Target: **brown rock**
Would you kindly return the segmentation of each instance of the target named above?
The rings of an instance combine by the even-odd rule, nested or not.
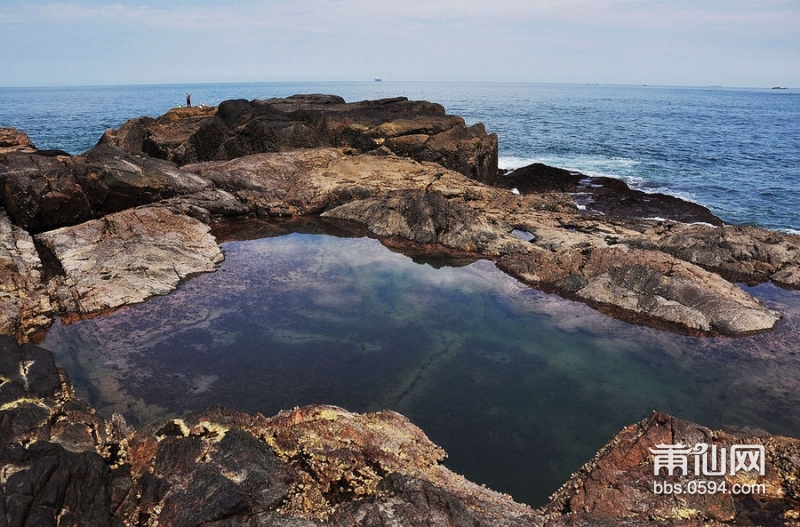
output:
[[[21,132],[14,128],[0,128],[0,155],[12,152],[31,153],[36,152],[36,147],[25,133]]]
[[[497,135],[486,133],[482,125],[467,126],[461,117],[446,115],[440,105],[423,101],[412,101],[402,98],[346,103],[340,97],[325,95],[299,95],[288,98],[250,101],[236,100],[222,102],[213,117],[205,113],[180,113],[172,111],[157,119],[143,118],[126,123],[117,131],[108,131],[101,142],[113,144],[132,152],[143,152],[155,157],[174,161],[180,165],[213,160],[229,160],[251,154],[317,147],[349,147],[362,152],[386,152],[422,161],[433,161],[473,179],[490,183],[495,180],[497,172]]]
[[[527,283],[586,302],[620,318],[688,333],[738,335],[771,329],[780,317],[734,285],[692,263],[656,250],[666,231],[674,233],[688,227],[682,224],[651,221],[613,222],[580,214],[565,194],[515,196],[507,191],[483,185],[432,164],[419,164],[394,157],[349,156],[330,148],[248,156],[227,162],[210,162],[183,167],[223,188],[259,216],[317,215],[357,222],[392,245],[401,240],[455,254],[499,258],[498,266]],[[530,233],[534,240],[529,242],[512,235],[514,228]]]
[[[39,327],[49,325],[53,310],[42,282],[43,276],[42,264],[30,235],[20,228],[13,225],[4,210],[0,209],[0,335],[10,335],[24,341]]]
[[[178,170],[174,164],[142,155],[131,154],[110,145],[100,145],[79,157],[12,153],[3,157],[0,163],[0,179],[3,201],[14,223],[34,233],[83,222],[91,218],[176,196],[209,190],[212,186],[209,182],[185,171]]]
[[[0,512],[9,525],[47,525],[67,521],[76,526],[119,525],[304,526],[403,525],[547,526],[636,525],[791,525],[800,509],[800,440],[761,433],[716,431],[660,413],[622,430],[556,492],[546,506],[536,511],[503,495],[474,484],[443,467],[445,453],[402,415],[389,411],[357,415],[333,406],[312,406],[286,411],[270,418],[217,408],[132,429],[118,414],[106,421],[76,396],[66,377],[55,366],[50,351],[31,345],[20,346],[10,337],[0,337],[0,466]],[[677,469],[672,477],[662,468],[655,476],[653,447],[677,444],[693,446],[701,442],[729,452],[732,445],[758,445],[764,448],[764,473],[741,469],[723,476],[693,476],[694,460],[687,463],[688,475]],[[699,478],[732,487],[736,484],[758,485],[757,498],[724,493],[655,492],[654,481],[685,485]]]
[[[702,426],[660,413],[655,413],[642,422],[625,428],[555,494],[543,511],[550,519],[546,525],[588,525],[623,522],[633,525],[702,525],[712,523],[726,525],[758,524],[763,525],[784,525],[785,513],[797,508],[800,498],[795,480],[800,471],[800,465],[797,461],[800,450],[800,440],[782,437],[758,436],[710,430]],[[654,475],[654,457],[650,450],[661,444],[672,445],[679,443],[693,447],[698,443],[705,443],[730,452],[732,445],[763,445],[765,449],[765,475],[761,476],[755,471],[739,471],[734,475],[727,474],[723,477],[694,476],[694,461],[689,462],[689,476],[677,468],[670,477],[662,467],[658,476]],[[654,481],[686,486],[690,480],[710,480],[731,490],[734,484],[746,483],[760,485],[761,492],[751,497],[734,496],[732,492],[690,493],[654,492]]]
[[[99,145],[85,154],[85,162],[78,167],[78,180],[92,204],[93,211],[99,216],[151,203],[176,196],[200,192],[211,188],[210,183],[186,171],[178,170],[174,164],[142,155],[131,154],[110,145]]]
[[[772,279],[781,286],[793,289],[800,289],[800,276],[798,264],[800,260],[800,236],[783,234],[752,227],[727,227],[716,229],[704,226],[691,226],[669,234],[655,242],[658,248],[683,260],[698,264],[704,268],[720,274],[730,280],[755,284]]]

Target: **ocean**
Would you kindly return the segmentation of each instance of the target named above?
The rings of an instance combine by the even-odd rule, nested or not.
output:
[[[157,116],[185,102],[186,94],[191,92],[193,104],[215,105],[226,99],[283,97],[299,93],[326,93],[339,95],[350,101],[399,96],[440,102],[449,113],[463,116],[469,124],[480,122],[499,136],[501,168],[517,168],[536,161],[589,174],[619,177],[640,190],[673,194],[705,205],[727,223],[756,225],[786,231],[800,231],[800,90],[702,88],[634,86],[474,83],[386,82],[223,84],[57,88],[0,88],[0,127],[12,126],[26,132],[40,149],[57,148],[76,155],[92,148],[107,127],[118,127],[126,120],[143,115]]]
[[[539,505],[620,429],[659,410],[712,427],[750,427],[800,438],[800,294],[765,284],[745,290],[786,315],[774,332],[736,339],[681,336],[612,319],[584,305],[526,287],[483,260],[461,267],[433,266],[386,249],[375,239],[334,237],[305,226],[286,226],[287,235],[276,235],[274,225],[260,238],[222,243],[225,259],[218,271],[191,279],[172,293],[106,316],[66,325],[56,322],[44,342],[84,396],[106,417],[118,411],[137,424],[221,404],[237,410],[268,414],[302,404],[334,404],[359,412],[391,408],[407,416],[448,452],[447,467],[532,505]],[[783,230],[798,230],[800,92],[784,91],[608,86],[418,83],[384,83],[265,84],[31,89],[0,89],[0,126],[14,126],[28,133],[37,146],[80,153],[92,147],[104,130],[139,115],[156,116],[184,102],[187,91],[195,104],[214,104],[233,97],[264,98],[302,93],[336,93],[351,101],[401,95],[440,102],[447,110],[500,135],[501,166],[513,168],[537,161],[590,173],[616,176],[643,190],[673,193],[703,203],[729,223],[750,223]]]

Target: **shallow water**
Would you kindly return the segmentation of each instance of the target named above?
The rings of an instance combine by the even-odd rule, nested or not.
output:
[[[708,339],[679,336],[610,319],[585,306],[525,287],[484,260],[460,267],[435,268],[390,251],[373,239],[295,233],[286,236],[223,243],[226,259],[219,270],[184,283],[175,293],[99,318],[52,328],[45,343],[69,374],[81,396],[88,398],[106,416],[117,410],[137,422],[220,404],[239,410],[270,415],[282,409],[314,403],[334,404],[359,412],[391,408],[406,415],[449,453],[447,467],[525,502],[538,506],[623,426],[640,420],[656,409],[711,426],[750,426],[800,437],[800,295],[764,285],[750,291],[787,314],[777,331],[741,339]]]

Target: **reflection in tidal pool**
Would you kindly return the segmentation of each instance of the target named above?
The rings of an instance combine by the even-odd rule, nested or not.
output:
[[[404,413],[450,454],[445,464],[475,481],[509,493],[517,499],[538,506],[622,427],[646,417],[653,408],[712,426],[755,426],[776,433],[800,436],[800,359],[797,348],[800,295],[763,285],[752,292],[788,313],[777,332],[742,339],[702,339],[678,336],[609,319],[587,307],[527,288],[495,269],[491,261],[437,269],[392,252],[373,239],[293,234],[286,236],[223,244],[226,259],[218,272],[194,278],[171,294],[102,318],[52,328],[44,345],[55,352],[57,362],[66,369],[79,392],[107,416],[116,410],[139,422],[220,404],[242,411],[272,414],[286,408],[315,403],[334,404],[359,413],[388,408]]]

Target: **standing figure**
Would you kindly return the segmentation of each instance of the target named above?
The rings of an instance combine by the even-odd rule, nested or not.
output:
[[[188,92],[187,94],[186,101],[186,106],[189,108],[191,108],[191,96]]]

